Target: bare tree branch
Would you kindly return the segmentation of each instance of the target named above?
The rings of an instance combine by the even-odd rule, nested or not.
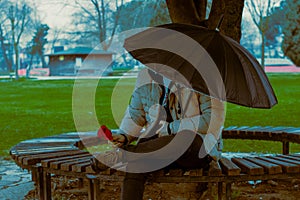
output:
[[[251,18],[254,23],[258,29],[261,35],[261,64],[264,68],[264,61],[265,43],[265,35],[266,31],[268,28],[268,24],[267,17],[271,15],[273,7],[275,6],[275,2],[272,0],[263,1],[261,0],[247,0],[246,4],[246,8],[247,8],[251,16]]]
[[[246,1],[246,7],[248,10],[253,21],[258,28],[259,26],[259,19],[258,21],[257,16],[261,16],[262,14],[258,7],[258,6],[255,5],[254,0],[250,0],[251,5],[249,5],[249,1]]]
[[[111,39],[115,33],[117,28],[120,15],[120,8],[123,4],[123,0],[120,1],[116,0],[112,2],[107,0],[89,0],[88,2],[79,6],[80,9],[86,13],[88,13],[87,15],[83,15],[79,12],[76,13],[77,18],[76,19],[76,24],[80,25],[88,31],[81,32],[81,35],[87,37],[87,35],[92,36],[97,36],[97,38],[101,44],[103,49],[105,50],[109,47],[111,43]],[[115,11],[112,7],[116,7]],[[90,25],[94,23],[94,26]],[[115,5],[112,6],[113,2]],[[111,38],[108,40],[106,39]]]
[[[75,3],[79,6],[80,6],[81,9],[93,19],[96,20],[95,16],[87,9],[81,4],[77,1],[79,0],[76,0]]]

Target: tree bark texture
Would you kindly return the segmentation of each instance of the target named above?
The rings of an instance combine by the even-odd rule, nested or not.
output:
[[[201,3],[205,1],[201,0],[166,0],[166,1],[168,8],[170,17],[173,23],[181,23],[199,25],[199,24],[204,18],[203,19],[203,14],[200,14],[202,18],[202,20],[200,17],[198,12],[202,12],[197,8],[201,8]],[[196,2],[197,4],[194,3]]]
[[[208,28],[212,29],[216,29],[222,15],[224,15],[224,19],[219,29],[222,33],[230,37],[239,42],[241,37],[241,24],[242,16],[244,5],[244,0],[213,0],[212,5],[211,12],[210,10],[209,18],[205,21],[207,1],[205,0],[166,0],[170,16],[173,23],[182,23],[198,25],[203,24],[204,19],[205,20],[204,24],[208,26]]]
[[[244,5],[244,0],[225,0],[225,6],[224,21],[223,21],[221,29],[224,34],[232,38],[238,42],[240,42],[241,36],[241,24],[243,11]]]

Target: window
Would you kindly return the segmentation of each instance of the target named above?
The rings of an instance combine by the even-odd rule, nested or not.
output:
[[[82,65],[82,59],[79,57],[77,57],[75,61],[75,66],[77,67],[81,67]]]

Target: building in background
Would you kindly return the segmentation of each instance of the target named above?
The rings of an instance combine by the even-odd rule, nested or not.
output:
[[[112,69],[109,67],[112,62],[113,53],[101,50],[93,50],[92,48],[84,47],[77,47],[72,49],[59,51],[52,54],[48,54],[49,60],[49,64],[50,76],[56,76],[79,75],[92,76],[107,75]]]

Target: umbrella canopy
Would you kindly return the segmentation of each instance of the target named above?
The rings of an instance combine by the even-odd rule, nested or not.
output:
[[[197,91],[225,101],[249,107],[260,108],[270,108],[277,103],[277,99],[265,73],[256,59],[244,48],[239,43],[215,30],[209,29],[199,26],[184,24],[173,23],[149,28],[126,39],[124,43],[124,47],[133,57],[157,72],[175,81],[181,82]],[[180,74],[175,76],[173,72]]]

